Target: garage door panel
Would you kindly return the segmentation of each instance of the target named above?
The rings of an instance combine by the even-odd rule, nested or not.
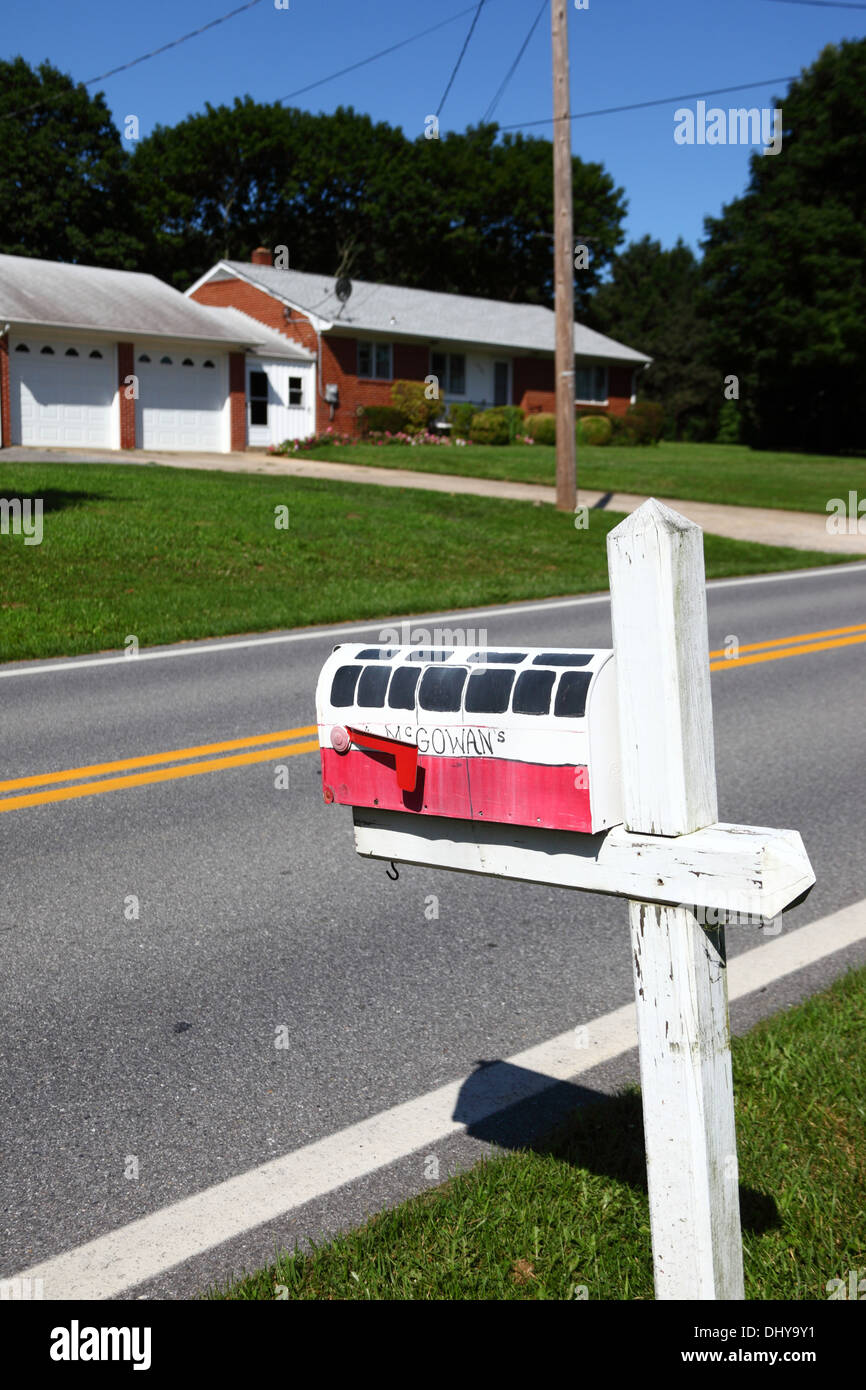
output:
[[[113,350],[88,344],[76,344],[77,356],[66,356],[66,344],[48,344],[31,340],[13,340],[10,346],[10,375],[13,412],[13,441],[28,445],[78,445],[111,448],[115,394]],[[42,353],[45,345],[53,348],[52,353]]]
[[[223,412],[226,398],[224,358],[212,354],[205,358],[198,354],[193,355],[193,366],[184,366],[176,355],[166,354],[172,358],[169,362],[140,360],[150,354],[137,352],[135,370],[139,380],[138,418],[140,448],[174,451],[198,450],[224,452]],[[204,361],[213,361],[213,367],[204,367]]]

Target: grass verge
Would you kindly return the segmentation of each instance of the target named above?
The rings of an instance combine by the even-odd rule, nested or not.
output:
[[[850,459],[826,456],[751,450],[743,446],[665,442],[653,447],[578,447],[578,476],[580,488],[732,504],[826,513],[828,498],[841,498],[847,504],[849,489],[866,496],[866,459]],[[380,446],[360,445],[317,447],[310,456],[325,462],[340,462],[555,485],[555,450],[550,446],[517,444],[506,447]]]
[[[606,512],[592,512],[588,530],[575,530],[572,516],[527,503],[295,478],[110,465],[15,464],[0,467],[0,497],[43,498],[43,542],[29,546],[22,535],[0,534],[0,660],[34,658],[123,649],[130,634],[144,647],[182,640],[400,614],[437,611],[607,589],[606,533],[623,518]],[[741,575],[839,562],[840,557],[705,536],[707,576]],[[277,508],[288,508],[288,529],[279,529]]]
[[[507,1300],[546,1299],[632,1300],[653,1298],[648,1209],[639,1093],[634,1089],[576,1112],[573,1122],[546,1144],[486,1160],[467,1172],[307,1254],[284,1255],[275,1265],[207,1295],[213,1299],[251,1300],[414,1299]],[[866,1110],[859,1059],[866,1012],[866,970],[852,971],[825,992],[761,1024],[732,1043],[747,1299],[826,1300],[828,1283],[866,1265]]]

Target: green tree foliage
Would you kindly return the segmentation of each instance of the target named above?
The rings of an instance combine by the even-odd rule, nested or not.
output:
[[[247,259],[255,245],[287,246],[290,267],[333,276],[339,269],[353,277],[514,301],[552,304],[552,150],[549,140],[500,133],[495,123],[432,139],[414,136],[346,108],[319,115],[245,98],[192,115],[173,127],[159,126],[127,154],[101,94],[94,95],[46,63],[36,70],[20,58],[0,64],[0,112],[4,154],[0,169],[0,247],[7,252],[144,270],[184,288],[220,258]],[[575,272],[575,303],[580,314],[622,239],[623,194],[601,165],[573,159],[576,233],[591,249],[590,267]]]
[[[745,439],[756,446],[827,452],[864,448],[863,402],[866,397],[866,39],[828,46],[782,100],[784,143],[778,156],[753,155],[747,193],[724,208],[720,218],[705,220],[706,303],[712,316],[714,356],[720,371],[738,375]]]
[[[20,56],[0,63],[0,249],[1,253],[135,269],[142,250],[132,209],[126,170],[127,158],[102,94],[92,94],[46,62],[34,71]]]
[[[525,302],[552,303],[552,156],[550,142],[507,134],[499,142],[495,124],[441,137],[408,139],[401,131],[344,107],[329,115],[314,115],[276,105],[266,106],[247,98],[191,117],[172,128],[160,127],[137,147],[132,166],[146,225],[154,234],[149,268],[178,284],[187,284],[220,257],[247,259],[255,244],[287,246],[292,267],[333,276],[339,267],[355,278]],[[580,310],[622,238],[623,193],[601,167],[574,159],[574,190],[580,230],[592,242],[590,269],[576,273],[576,304]]]
[[[600,287],[592,298],[589,315],[590,325],[611,337],[647,353],[654,360],[648,369],[638,375],[638,397],[660,402],[664,406],[666,438],[709,438],[715,434],[718,412],[723,400],[722,376],[709,366],[709,330],[707,320],[698,311],[697,302],[701,287],[701,265],[693,253],[680,239],[669,251],[646,235],[614,259],[611,279]]]

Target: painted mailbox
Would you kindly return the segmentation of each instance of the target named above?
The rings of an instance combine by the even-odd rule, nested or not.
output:
[[[343,644],[335,648],[321,671],[316,699],[325,801],[360,807],[492,823],[591,833],[607,830],[623,819],[613,650],[455,647],[450,649],[387,648]]]
[[[581,648],[417,649],[342,644],[326,659],[317,688],[317,714],[325,800],[353,806],[355,848],[361,857],[612,894],[628,898],[656,1292],[663,1299],[743,1299],[744,1291],[728,1010],[724,923],[734,914],[765,923],[806,897],[816,878],[798,832],[718,821],[702,532],[689,520],[651,498],[607,535],[614,651]],[[719,914],[708,926],[705,908]]]

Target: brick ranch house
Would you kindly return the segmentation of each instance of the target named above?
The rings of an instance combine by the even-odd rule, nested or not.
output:
[[[395,378],[422,381],[430,374],[437,376],[443,401],[443,418],[452,402],[471,401],[480,407],[514,403],[530,414],[554,410],[554,313],[547,308],[354,280],[349,300],[341,303],[332,277],[274,267],[270,250],[259,247],[248,262],[221,260],[185,292],[199,304],[221,309],[234,308],[316,356],[314,426],[297,416],[295,433],[273,429],[270,415],[284,404],[280,386],[269,368],[248,379],[248,442],[254,445],[277,443],[314,428],[358,432],[358,406],[390,404],[390,388]],[[621,416],[635,399],[637,376],[651,361],[650,357],[576,323],[575,328],[576,404]]]
[[[347,303],[337,299],[333,278],[274,268],[269,251],[258,249],[250,263],[221,261],[183,294],[150,275],[0,254],[0,445],[226,452],[304,438],[329,426],[355,433],[358,405],[389,403],[393,380],[438,377],[444,415],[453,401],[486,405],[516,403],[529,413],[554,410],[554,315],[546,308],[355,281]],[[577,324],[575,328],[576,405],[623,414],[635,396],[636,378],[650,358]]]

